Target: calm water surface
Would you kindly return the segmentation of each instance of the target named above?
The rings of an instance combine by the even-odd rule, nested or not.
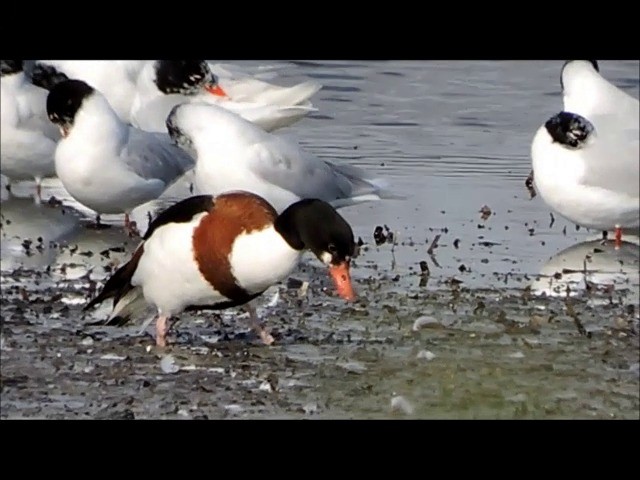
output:
[[[123,398],[134,397],[127,407],[137,417],[189,418],[201,414],[213,418],[550,418],[638,418],[638,359],[639,250],[635,238],[618,251],[596,241],[600,233],[581,229],[550,211],[539,196],[532,198],[524,184],[531,167],[530,144],[537,127],[561,109],[560,61],[446,61],[330,62],[268,62],[277,69],[276,83],[289,84],[311,78],[325,85],[312,101],[320,111],[280,133],[294,136],[305,148],[323,158],[360,166],[386,179],[405,199],[364,204],[340,210],[365,244],[353,270],[361,300],[350,307],[325,294],[326,275],[311,257],[294,277],[312,282],[304,299],[282,284],[265,295],[263,314],[283,338],[279,345],[269,349],[247,340],[210,339],[213,333],[241,331],[232,311],[215,321],[200,316],[184,317],[178,328],[188,339],[176,343],[171,353],[181,371],[167,375],[159,366],[164,354],[144,351],[151,337],[137,337],[134,329],[97,329],[84,324],[106,314],[106,308],[84,318],[79,312],[91,281],[104,281],[106,264],[118,264],[136,245],[117,228],[98,232],[84,227],[86,209],[73,202],[55,180],[44,190],[69,206],[64,210],[35,205],[28,197],[3,200],[2,275],[3,297],[3,416],[92,417],[108,409],[122,409]],[[638,98],[640,64],[636,61],[601,61],[599,70],[612,82]],[[133,217],[146,226],[146,213],[188,195],[180,184],[156,203],[139,208]],[[372,236],[376,226],[387,226],[396,240],[376,247]],[[39,293],[55,300],[18,304]],[[102,393],[94,398],[78,393],[93,385]],[[15,187],[16,196],[28,196],[31,184]],[[264,62],[236,62],[253,72]],[[132,394],[146,378],[153,385],[142,393]],[[42,236],[44,248],[24,247],[25,238],[37,244]],[[124,251],[113,251],[108,258],[98,252],[125,245]],[[426,262],[430,276],[420,276],[420,262]],[[486,205],[492,214],[483,220],[480,211]],[[109,222],[121,226],[121,217],[106,217]]]

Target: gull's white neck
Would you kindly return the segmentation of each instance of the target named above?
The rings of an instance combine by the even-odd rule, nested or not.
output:
[[[96,91],[90,98],[85,99],[81,108],[76,115],[75,121],[69,135],[66,140],[75,142],[80,141],[84,144],[89,146],[93,149],[107,149],[107,151],[118,152],[128,140],[129,128],[118,116],[105,98]]]

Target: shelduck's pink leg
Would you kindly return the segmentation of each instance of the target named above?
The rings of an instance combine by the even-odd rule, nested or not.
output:
[[[166,339],[166,335],[169,329],[169,325],[168,321],[170,316],[164,315],[159,315],[156,321],[156,345],[159,347],[166,347],[167,344]]]
[[[270,345],[274,343],[274,338],[262,327],[256,311],[255,307],[252,303],[248,303],[250,304],[245,305],[245,309],[249,312],[250,320],[250,325],[258,334],[265,345]]]

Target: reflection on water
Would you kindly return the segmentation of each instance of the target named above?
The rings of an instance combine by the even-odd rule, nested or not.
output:
[[[635,242],[624,241],[620,249],[616,249],[612,241],[603,242],[599,240],[583,242],[572,246],[562,251],[550,258],[540,271],[540,276],[531,284],[533,293],[538,295],[565,296],[587,295],[597,297],[600,293],[603,299],[611,297],[614,291],[625,290],[631,302],[638,298],[639,289],[640,249],[637,237]]]
[[[81,230],[81,213],[72,208],[56,205],[36,204],[33,199],[12,196],[6,200],[2,201],[0,210],[1,226],[1,261],[2,271],[8,271],[21,266],[25,268],[37,268],[49,266],[55,259],[57,243],[63,242]]]
[[[121,228],[109,226],[105,228],[97,229],[82,212],[72,207],[54,203],[35,203],[33,199],[12,196],[1,203],[1,272],[10,272],[18,268],[39,270],[48,269],[56,278],[69,280],[83,276],[97,268],[97,278],[103,278],[110,269],[105,269],[105,265],[117,266],[128,256],[139,240],[130,238]]]

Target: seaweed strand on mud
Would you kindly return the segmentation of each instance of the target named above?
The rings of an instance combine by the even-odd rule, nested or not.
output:
[[[592,333],[586,330],[574,308],[572,299],[570,295],[570,289],[568,285],[566,291],[565,304],[567,313],[570,318],[572,318],[573,322],[577,329],[580,335],[590,338],[592,337]]]

